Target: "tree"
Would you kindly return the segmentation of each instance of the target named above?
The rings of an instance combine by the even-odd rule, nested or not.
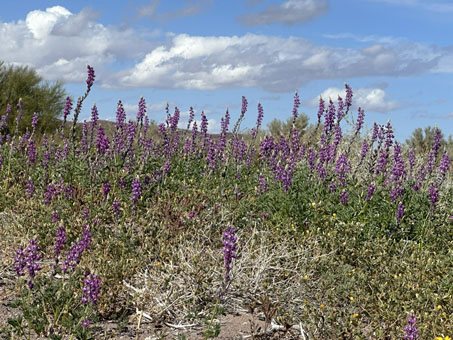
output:
[[[6,111],[7,105],[11,105],[11,113],[7,121],[9,133],[15,128],[17,111],[17,104],[22,97],[23,105],[23,116],[19,126],[19,131],[24,131],[27,127],[30,128],[32,117],[35,112],[39,114],[38,130],[42,132],[53,131],[58,125],[58,118],[62,113],[64,108],[66,93],[62,83],[58,82],[53,84],[43,81],[42,77],[38,75],[36,71],[26,66],[7,66],[0,60],[0,116],[5,115]]]
[[[275,138],[280,138],[280,136],[284,136],[285,138],[289,137],[291,129],[293,122],[293,117],[291,116],[284,122],[276,118],[271,121],[271,122],[266,125],[271,135]],[[299,133],[301,137],[304,133],[308,125],[309,120],[308,116],[304,114],[300,114],[297,118],[295,124],[295,128]]]

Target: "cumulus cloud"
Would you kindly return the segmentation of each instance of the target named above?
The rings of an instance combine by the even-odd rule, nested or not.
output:
[[[442,53],[418,44],[405,43],[397,46],[388,46],[380,44],[371,45],[361,49],[338,48],[315,45],[302,38],[291,37],[285,38],[251,34],[240,36],[199,37],[182,34],[173,36],[167,44],[163,44],[154,49],[132,68],[117,73],[111,83],[129,87],[146,87],[212,90],[220,88],[243,87],[256,87],[273,92],[287,92],[304,85],[314,79],[346,79],[356,77],[379,76],[406,76],[430,71],[435,66]]]
[[[362,88],[360,89],[353,89],[354,94],[353,97],[353,109],[360,107],[367,111],[370,111],[384,113],[401,108],[401,104],[395,101],[388,100],[386,93],[383,88]],[[344,99],[346,95],[345,89],[342,89],[333,87],[325,90],[320,95],[325,100],[331,99],[335,102],[337,101],[338,95]],[[319,103],[319,95],[307,103],[310,106],[317,107]]]
[[[20,20],[16,22],[0,23],[0,46],[2,46],[2,61],[31,66],[37,70],[46,80],[61,80],[69,82],[77,82],[84,81],[86,77],[86,64],[94,65],[98,75],[103,73],[104,66],[108,63],[120,60],[129,60],[144,57],[145,51],[150,49],[154,46],[147,40],[143,39],[133,29],[123,29],[113,26],[105,26],[96,22],[98,14],[87,8],[78,13],[74,14],[62,6],[54,6],[43,11],[37,10],[29,12],[25,20]]]
[[[328,4],[327,0],[288,0],[279,6],[271,5],[261,12],[238,16],[237,21],[246,26],[264,25],[268,24],[281,23],[288,26],[305,23],[325,13],[328,8]]]
[[[185,34],[169,34],[158,42],[149,32],[138,32],[131,28],[122,28],[115,26],[105,26],[97,21],[97,13],[87,8],[77,13],[72,13],[63,7],[56,6],[47,9],[29,12],[25,20],[0,24],[0,42],[2,58],[5,62],[34,67],[46,80],[62,80],[68,82],[83,82],[86,77],[86,64],[96,67],[97,82],[106,88],[145,88],[213,90],[221,88],[246,87],[260,88],[272,92],[287,92],[303,86],[315,79],[345,79],[374,76],[405,76],[431,72],[447,72],[452,69],[453,50],[401,41],[400,44],[368,43],[362,48],[346,48],[317,45],[298,37],[281,37],[251,34],[239,36],[192,36]],[[75,23],[80,26],[75,30]]]

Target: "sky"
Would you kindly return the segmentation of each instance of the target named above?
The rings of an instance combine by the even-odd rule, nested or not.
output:
[[[208,117],[211,132],[219,132],[221,118],[228,107],[233,123],[240,115],[242,95],[248,99],[248,110],[241,128],[252,128],[256,122],[258,102],[264,107],[263,127],[274,118],[286,120],[291,114],[296,89],[302,101],[299,111],[308,115],[312,123],[316,122],[319,97],[336,102],[339,95],[344,98],[344,83],[350,84],[354,92],[352,112],[355,117],[359,106],[365,110],[365,124],[370,130],[374,122],[384,124],[390,119],[397,139],[404,142],[416,128],[438,125],[446,136],[453,134],[453,37],[449,32],[453,32],[453,2],[449,0],[174,0],[76,1],[69,0],[18,0],[2,1],[0,15],[0,59],[8,64],[32,66],[47,82],[63,81],[70,96],[75,99],[84,93],[87,65],[94,66],[96,80],[79,118],[89,120],[91,106],[96,102],[101,119],[114,120],[117,103],[121,99],[130,120],[135,118],[140,97],[145,97],[149,117],[159,123],[165,120],[165,106],[168,101],[171,113],[177,105],[182,115],[182,127],[192,105],[199,121],[202,109]]]

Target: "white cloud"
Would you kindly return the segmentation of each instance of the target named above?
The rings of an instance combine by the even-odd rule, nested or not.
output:
[[[208,90],[232,87],[256,87],[273,92],[287,92],[304,85],[314,79],[345,79],[355,77],[380,76],[401,76],[424,73],[433,69],[443,52],[417,44],[403,43],[396,46],[389,46],[378,44],[359,49],[338,48],[315,45],[304,39],[292,37],[284,38],[250,34],[239,36],[200,37],[182,34],[173,36],[167,43],[157,47],[149,53],[138,63],[133,68],[117,73],[111,83],[121,86],[134,87],[177,88]]]
[[[260,12],[239,16],[237,21],[246,26],[264,25],[266,24],[281,23],[290,26],[299,23],[305,23],[325,13],[328,9],[328,2],[325,0],[288,0],[278,6],[272,5]]]
[[[389,111],[396,110],[402,107],[402,105],[395,101],[388,100],[386,93],[382,88],[363,88],[361,89],[353,89],[353,108],[361,107],[366,111],[371,111],[383,113],[388,113]],[[327,89],[320,94],[320,95],[326,102],[330,98],[335,104],[339,96],[345,99],[346,95],[345,89],[336,88],[332,87]],[[310,106],[317,107],[319,103],[319,96],[318,96],[306,103]]]
[[[163,41],[155,42],[156,36],[147,32],[138,32],[131,28],[122,28],[115,26],[106,26],[98,22],[96,12],[86,9],[74,14],[59,5],[42,11],[31,11],[25,20],[6,23],[0,22],[0,42],[2,59],[6,62],[33,67],[47,80],[61,80],[67,82],[84,82],[86,78],[86,64],[95,66],[97,83],[106,88],[126,89],[132,88],[191,89],[209,90],[238,87],[253,87],[272,92],[289,92],[317,79],[345,79],[374,76],[405,76],[430,72],[452,72],[453,52],[452,48],[441,48],[401,41],[397,44],[381,42],[359,48],[346,48],[317,45],[298,37],[283,37],[249,34],[238,36],[192,36],[185,34],[174,34],[160,35]],[[109,70],[109,66],[115,66],[115,71]]]
[[[59,5],[43,10],[30,11],[24,20],[6,23],[0,22],[0,41],[2,60],[6,62],[31,66],[47,80],[60,80],[68,82],[80,82],[86,79],[86,64],[94,66],[98,76],[104,72],[104,66],[111,62],[119,60],[128,60],[143,57],[145,51],[153,47],[149,41],[142,39],[138,33],[131,29],[123,29],[113,26],[105,26],[96,22],[97,14],[87,8],[76,14],[74,14]]]

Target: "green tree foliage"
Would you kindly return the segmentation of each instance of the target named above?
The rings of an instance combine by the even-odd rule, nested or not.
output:
[[[32,117],[35,112],[39,114],[38,131],[45,132],[53,131],[58,125],[58,118],[62,113],[64,108],[66,93],[62,83],[58,82],[53,84],[43,81],[42,77],[38,75],[36,71],[26,66],[7,66],[0,60],[0,116],[5,114],[7,105],[10,104],[12,108],[10,116],[8,120],[8,128],[11,133],[14,128],[18,99],[22,98],[23,104],[23,117],[20,126],[20,130],[23,131],[30,126]]]
[[[417,128],[413,131],[412,136],[408,139],[406,141],[407,146],[412,149],[419,154],[423,154],[427,153],[431,150],[433,143],[435,131],[435,127],[428,126],[423,129],[421,128]],[[443,133],[441,143],[442,147],[446,147],[448,152],[450,156],[453,156],[453,140],[451,134],[446,141],[445,139]]]
[[[266,125],[271,135],[275,138],[279,138],[281,135],[287,138],[289,136],[293,122],[293,117],[291,116],[284,122],[276,118],[271,121],[271,122]],[[300,114],[296,120],[295,127],[298,131],[301,137],[302,137],[305,132],[308,125],[309,120],[308,116],[304,114]]]

